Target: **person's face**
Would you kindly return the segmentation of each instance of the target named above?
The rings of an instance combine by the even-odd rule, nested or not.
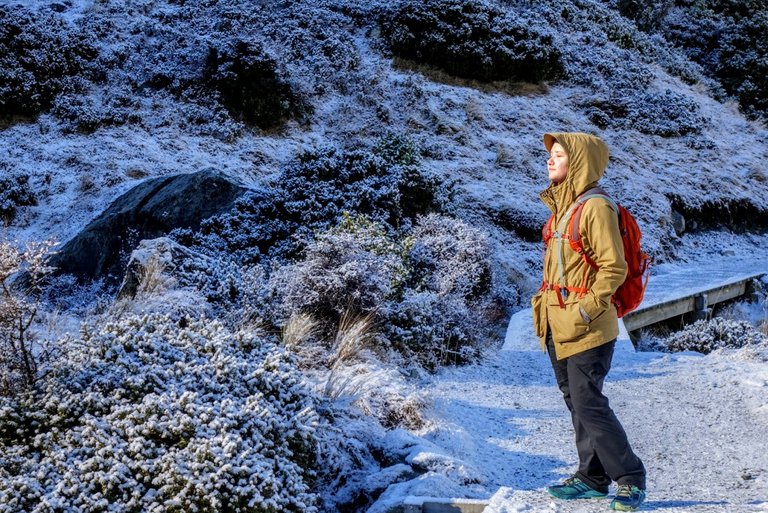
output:
[[[561,183],[565,178],[568,172],[569,160],[568,155],[563,147],[559,143],[555,142],[551,147],[549,159],[547,161],[547,166],[549,179],[556,184]]]

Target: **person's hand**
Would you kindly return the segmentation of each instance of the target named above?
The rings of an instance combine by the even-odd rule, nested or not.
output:
[[[579,306],[579,311],[582,318],[587,324],[591,324],[592,320],[584,309],[583,307]]]

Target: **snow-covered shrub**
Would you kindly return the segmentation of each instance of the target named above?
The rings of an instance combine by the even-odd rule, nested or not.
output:
[[[320,3],[309,0],[286,3],[264,16],[270,18],[259,29],[261,35],[268,40],[286,73],[287,78],[302,97],[315,97],[323,95],[331,87],[346,93],[354,81],[354,74],[359,70],[362,58],[349,28],[351,20],[341,12],[345,7],[346,2],[341,2],[338,7],[326,2]],[[272,22],[275,16],[279,16],[279,22]]]
[[[384,333],[401,352],[414,358],[425,367],[433,369],[440,365],[451,363],[463,363],[474,359],[478,353],[478,344],[484,322],[481,311],[488,301],[491,282],[490,250],[487,237],[460,220],[434,214],[422,217],[414,229],[407,262],[409,274],[401,296],[389,305]]]
[[[275,61],[268,56],[261,45],[246,41],[239,40],[219,48],[213,47],[209,49],[204,74],[205,80],[218,92],[220,101],[234,117],[264,129],[271,128],[279,125],[299,109],[298,102],[289,85],[278,78]]]
[[[322,234],[306,248],[304,260],[278,269],[270,279],[270,286],[280,302],[274,320],[278,325],[297,313],[311,314],[321,325],[327,338],[346,312],[374,315],[381,332],[376,339],[378,349],[394,348],[408,359],[431,369],[443,364],[467,362],[478,354],[478,348],[484,340],[483,329],[487,321],[482,312],[489,301],[491,278],[488,241],[484,235],[461,221],[436,214],[420,217],[409,236],[397,238],[363,218],[347,218],[337,227]]]
[[[288,319],[292,313],[304,312],[310,314],[320,322],[326,333],[331,333],[346,312],[373,313],[397,293],[407,272],[404,260],[404,248],[396,241],[392,240],[382,228],[366,218],[345,216],[339,225],[321,234],[306,248],[303,260],[291,265],[284,266],[276,271],[271,278],[270,287],[281,299],[279,318]]]
[[[98,53],[95,43],[89,34],[81,32],[72,27],[60,16],[52,12],[35,12],[20,5],[10,6],[0,6],[0,103],[3,115],[35,115],[48,109],[58,94],[67,91],[80,91],[93,72],[91,65]]]
[[[634,21],[641,30],[648,32],[657,30],[661,25],[663,19],[675,4],[674,0],[662,0],[649,3],[641,0],[616,0],[616,6],[619,12],[624,16]]]
[[[764,5],[763,9],[749,14],[737,22],[733,30],[723,36],[721,40],[720,65],[717,70],[717,74],[727,91],[736,97],[745,113],[752,118],[761,117],[768,121],[768,49],[764,43],[766,33],[768,33],[768,5]]]
[[[762,279],[753,281],[751,287],[751,300],[739,301],[730,304],[719,312],[718,316],[731,320],[744,321],[748,322],[756,328],[760,332],[768,337],[768,277],[763,277]]]
[[[666,339],[666,346],[669,351],[695,351],[707,354],[717,349],[728,348],[737,348],[754,344],[764,344],[768,341],[768,337],[756,330],[754,326],[745,321],[728,320],[716,317],[708,321],[704,320],[695,322],[679,332],[673,334]]]
[[[81,318],[102,313],[114,302],[114,290],[101,280],[96,280],[81,284],[74,275],[68,274],[47,277],[42,287],[41,299],[44,309],[52,312],[65,311],[74,316]]]
[[[239,200],[231,212],[204,221],[198,234],[181,231],[174,234],[182,243],[201,247],[212,253],[232,254],[239,262],[247,264],[261,261],[264,256],[290,258],[296,256],[304,244],[313,239],[316,232],[326,230],[339,222],[345,212],[363,214],[372,220],[393,229],[410,227],[415,216],[443,208],[450,191],[436,176],[419,168],[413,143],[406,137],[393,135],[383,138],[371,151],[359,150],[344,151],[329,147],[304,152],[286,166],[273,184],[254,190]]]
[[[40,243],[29,243],[23,251],[6,241],[0,242],[0,396],[11,396],[17,394],[30,387],[37,381],[51,356],[49,349],[34,336],[33,324],[40,313],[41,284],[52,269],[47,263],[52,247],[57,244],[50,240]]]
[[[412,233],[413,244],[410,249],[409,262],[411,269],[409,280],[415,290],[432,290],[440,296],[454,296],[467,300],[477,299],[488,291],[491,277],[488,256],[490,252],[487,236],[460,220],[435,214],[431,214],[420,218]]]
[[[699,106],[694,100],[682,94],[669,90],[662,92],[650,92],[613,97],[602,101],[595,100],[588,103],[585,107],[587,114],[592,122],[601,128],[614,127],[631,128],[647,134],[669,137],[680,136],[699,133],[706,120],[699,114]]]
[[[120,87],[113,84],[108,93],[92,90],[90,94],[62,93],[54,100],[51,111],[58,118],[69,122],[75,131],[89,133],[101,127],[108,126],[119,126],[128,123],[138,123],[140,119],[139,111],[140,106],[132,91],[127,87]]]
[[[659,11],[659,20],[646,28],[656,30],[671,43],[681,47],[692,60],[700,64],[706,73],[719,80],[726,92],[736,98],[749,117],[765,117],[768,112],[768,83],[765,79],[768,53],[763,42],[768,23],[768,5],[761,1],[704,0],[693,2],[675,2],[674,6]],[[643,15],[637,10],[634,19],[642,19]],[[643,2],[625,2],[618,3],[634,3],[645,6]]]
[[[434,370],[441,365],[466,363],[478,358],[484,321],[472,307],[455,296],[442,296],[433,291],[420,292],[412,290],[408,290],[402,300],[392,304],[387,313],[387,321],[384,332],[394,347],[410,360],[415,361],[429,370]]]
[[[117,298],[138,302],[137,307],[151,312],[151,306],[156,305],[159,311],[174,311],[175,318],[195,312],[212,316],[230,327],[242,327],[261,322],[269,306],[269,300],[264,269],[258,265],[241,265],[232,259],[208,256],[181,245],[166,237],[143,241],[132,253]],[[166,304],[170,301],[178,303],[171,306]]]
[[[6,170],[3,165],[0,169],[5,176],[0,176],[0,224],[7,225],[13,221],[17,213],[18,207],[37,205],[37,200],[33,189],[29,184],[29,176],[25,174],[13,173],[5,174]]]
[[[563,71],[559,53],[550,36],[533,30],[516,16],[483,0],[444,0],[410,1],[400,3],[383,23],[383,32],[394,53],[401,57],[436,66],[456,76],[486,81],[509,80],[536,82],[561,78]]]
[[[698,65],[692,62],[678,49],[657,34],[648,34],[638,29],[636,25],[621,15],[614,2],[602,2],[570,0],[561,0],[556,3],[515,2],[525,7],[518,14],[524,22],[540,32],[550,34],[562,54],[561,59],[568,82],[589,87],[604,97],[613,95],[620,96],[647,89],[655,78],[654,67],[659,66],[688,83],[704,82],[710,89],[714,86]]]
[[[57,362],[48,378],[29,394],[0,403],[0,508],[0,512],[103,511],[212,512],[235,511],[267,513],[277,511],[316,512],[316,496],[311,489],[316,467],[314,430],[318,419],[310,393],[302,386],[291,357],[268,341],[243,332],[231,333],[218,323],[203,319],[191,321],[183,328],[166,316],[134,316],[93,329],[85,329],[78,340],[66,340],[66,356]]]

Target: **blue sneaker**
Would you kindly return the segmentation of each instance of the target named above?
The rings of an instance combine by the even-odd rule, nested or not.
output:
[[[634,485],[619,485],[615,497],[610,505],[611,509],[619,511],[634,511],[638,509],[645,499],[646,495],[645,491]]]
[[[592,488],[577,477],[572,477],[567,479],[560,485],[549,486],[547,490],[550,495],[556,498],[565,500],[582,499],[603,498],[607,496],[607,493],[601,492]]]

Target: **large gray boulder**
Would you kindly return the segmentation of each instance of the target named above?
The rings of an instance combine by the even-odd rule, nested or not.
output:
[[[247,189],[222,172],[210,168],[196,173],[150,179],[140,184],[118,198],[80,233],[64,245],[51,261],[58,273],[72,274],[82,281],[102,278],[119,283],[129,256],[142,240],[163,236],[175,228],[197,229],[203,220],[231,209],[236,201]]]

